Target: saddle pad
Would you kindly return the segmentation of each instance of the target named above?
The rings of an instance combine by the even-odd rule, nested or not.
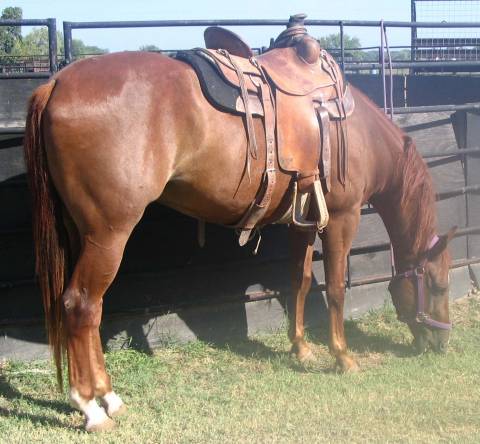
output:
[[[205,57],[203,50],[188,50],[186,51],[180,51],[176,54],[175,58],[188,64],[193,68],[198,78],[203,94],[210,104],[221,111],[241,115],[245,114],[244,104],[241,96],[240,87],[229,82],[212,59]],[[250,110],[254,116],[263,116],[263,109],[257,95],[250,93]]]
[[[257,66],[252,63],[251,59],[236,56],[226,53],[222,50],[201,50],[203,56],[210,59],[214,63],[225,78],[228,81],[234,86],[240,87],[240,82],[234,64],[242,71],[247,89],[252,92],[258,93],[258,86],[261,82],[262,74]]]

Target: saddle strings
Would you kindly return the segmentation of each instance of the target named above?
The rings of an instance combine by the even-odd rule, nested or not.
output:
[[[338,162],[339,176],[339,181],[345,188],[346,184],[346,180],[348,164],[348,148],[347,144],[348,139],[347,126],[346,112],[343,100],[342,100],[344,92],[339,89],[339,81],[335,67],[332,60],[325,55],[323,58],[328,66],[328,70],[324,69],[331,78],[334,83],[334,87],[337,95],[337,100],[335,101],[340,118],[339,122],[336,124],[337,134],[337,139],[339,142]]]
[[[249,96],[243,72],[231,56],[229,52],[222,49],[218,49],[218,52],[225,56],[230,62],[235,70],[239,81],[242,99],[245,108],[248,144],[247,163],[247,172],[249,180],[250,182],[251,178],[250,168],[251,164],[249,152],[253,159],[257,159],[257,153],[258,153],[253,120],[250,108]]]

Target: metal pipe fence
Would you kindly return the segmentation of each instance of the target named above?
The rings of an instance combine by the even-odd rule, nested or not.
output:
[[[0,79],[5,78],[47,78],[52,74],[58,70],[57,51],[57,36],[56,19],[52,18],[45,19],[23,19],[19,20],[9,19],[0,19],[0,27],[9,26],[45,26],[48,30],[48,51],[49,73],[34,73],[36,72],[28,73],[0,73]]]
[[[435,67],[444,68],[465,67],[480,68],[480,61],[463,61],[455,62],[443,61],[433,62],[397,61],[386,58],[384,44],[379,49],[379,62],[351,62],[346,60],[345,35],[345,27],[376,27],[384,30],[385,36],[387,28],[410,28],[413,32],[418,28],[480,28],[480,23],[450,23],[375,21],[343,20],[305,20],[305,26],[338,27],[340,35],[340,64],[345,71],[378,70],[385,79],[387,64],[390,64],[390,72],[394,69],[409,69]],[[162,20],[156,21],[75,22],[63,22],[65,55],[65,64],[73,61],[72,33],[74,29],[130,28],[145,27],[193,27],[216,26],[287,26],[288,20]],[[480,111],[480,103],[457,105],[446,105],[403,107],[395,107],[384,94],[384,108],[388,114],[400,114],[465,111]],[[428,162],[429,167],[460,160],[468,164],[468,156],[480,154],[480,147],[460,149],[452,147],[442,152],[428,152],[423,154],[424,159],[437,159]],[[57,70],[56,37],[55,19],[42,20],[0,21],[0,26],[22,25],[49,26],[49,48],[50,74]],[[474,184],[439,193],[436,199],[441,200],[457,196],[480,192],[480,185]],[[350,254],[355,255],[387,251],[390,247],[389,243],[382,242],[360,247],[353,248]],[[390,280],[391,275],[371,277],[364,279],[352,279],[349,268],[347,279],[348,287]],[[15,286],[30,285],[34,282],[28,279],[0,282],[0,288],[11,288]],[[456,237],[480,233],[480,226],[470,226],[466,225],[457,232]],[[23,128],[0,128],[0,134],[15,135],[23,135]],[[453,267],[475,263],[480,263],[480,259],[468,257],[454,263]],[[49,77],[43,73],[24,73],[27,75],[2,76],[12,78],[38,77]],[[24,182],[20,180],[0,184],[1,187],[24,186]],[[29,229],[21,227],[11,232],[0,231],[0,235],[16,235]],[[372,208],[361,209],[363,215],[376,213]],[[2,146],[0,140],[0,149],[12,146],[13,142],[7,142]],[[268,295],[258,297],[270,298],[276,296]],[[321,255],[317,255],[316,260],[321,259]],[[22,140],[17,137],[15,143]]]
[[[284,26],[288,25],[288,20],[245,19],[227,20],[165,20],[143,21],[107,21],[85,22],[63,22],[65,55],[65,64],[73,61],[72,43],[73,39],[72,34],[73,29],[112,29],[158,27],[194,27],[217,26]],[[379,69],[381,64],[380,55],[377,64],[369,64],[361,67],[356,64],[347,64],[345,52],[345,28],[352,27],[369,27],[384,28],[386,33],[388,28],[403,28],[412,30],[412,44],[415,35],[415,31],[419,28],[480,28],[480,23],[464,22],[449,23],[439,22],[417,22],[352,20],[307,20],[304,25],[309,26],[330,27],[337,28],[340,36],[340,48],[334,48],[340,52],[339,63],[343,69],[350,70]],[[431,67],[427,62],[415,62],[412,57],[410,62],[394,62],[394,69],[426,68]],[[452,68],[453,66],[447,62],[439,61],[435,63],[434,67]],[[478,64],[463,63],[465,67],[477,67]]]

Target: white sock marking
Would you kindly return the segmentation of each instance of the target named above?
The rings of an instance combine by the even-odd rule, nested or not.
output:
[[[94,426],[102,424],[105,421],[109,419],[104,409],[98,405],[95,399],[87,400],[81,397],[76,389],[71,389],[70,394],[70,398],[72,406],[80,410],[86,417],[86,429],[88,430]]]
[[[113,391],[107,393],[103,398],[102,396],[102,401],[106,408],[108,415],[111,416],[117,412],[122,406],[123,402],[119,396]]]

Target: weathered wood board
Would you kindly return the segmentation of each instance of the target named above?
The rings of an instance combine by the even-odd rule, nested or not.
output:
[[[17,127],[23,127],[25,123],[26,113],[28,100],[33,91],[40,85],[45,82],[45,79],[0,79],[0,128]]]

